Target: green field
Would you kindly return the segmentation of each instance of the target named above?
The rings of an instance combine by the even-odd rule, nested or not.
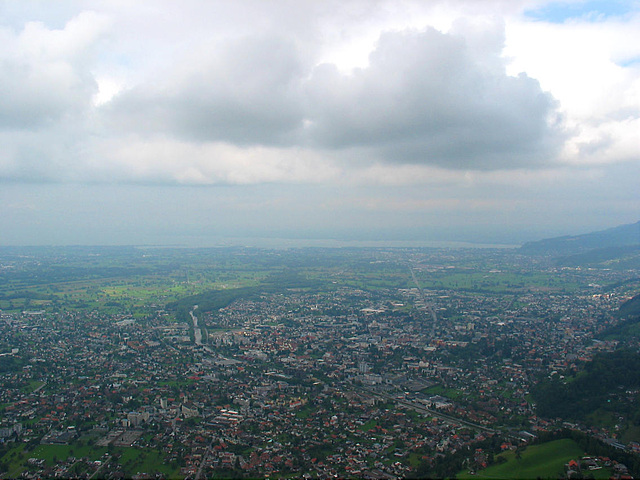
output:
[[[502,271],[494,273],[488,273],[484,270],[479,271],[460,269],[452,269],[451,271],[429,272],[419,272],[418,279],[422,287],[426,289],[447,289],[477,291],[495,293],[512,293],[528,291],[575,291],[581,286],[575,279],[559,278],[554,272],[518,272]]]
[[[125,474],[129,477],[142,473],[152,474],[159,472],[170,478],[178,478],[180,468],[176,465],[171,465],[165,462],[164,454],[156,450],[147,448],[127,448],[121,449],[122,453],[119,461],[124,468]]]
[[[564,474],[564,465],[572,459],[576,460],[585,455],[581,448],[571,439],[562,439],[538,445],[530,446],[521,454],[521,458],[516,458],[516,453],[511,451],[500,454],[496,458],[502,457],[506,459],[506,463],[491,466],[472,475],[468,470],[458,473],[457,478],[464,479],[520,479],[551,478],[555,479]],[[603,469],[590,472],[594,474],[594,478],[609,478],[610,470]]]
[[[446,388],[438,384],[427,388],[422,390],[423,393],[430,395],[440,395],[453,400],[456,400],[462,397],[462,392],[458,390],[450,388]]]
[[[105,314],[127,314],[141,318],[153,313],[158,308],[187,297],[210,291],[222,291],[271,284],[280,277],[289,278],[295,270],[298,279],[319,283],[327,282],[335,288],[345,286],[369,291],[415,287],[407,264],[385,251],[308,249],[296,251],[295,257],[256,249],[163,249],[123,247],[119,248],[75,248],[29,249],[24,251],[0,250],[0,262],[14,267],[0,273],[0,309],[9,312],[28,310],[62,311],[95,311]],[[450,290],[496,294],[557,291],[574,292],[585,286],[589,281],[565,271],[560,277],[555,271],[526,269],[511,265],[503,260],[502,253],[477,253],[455,260],[438,256],[432,259],[435,267],[428,270],[416,270],[417,281],[427,290]],[[295,287],[279,280],[276,285]],[[411,310],[408,304],[403,310]]]
[[[26,464],[27,458],[44,459],[47,466],[52,466],[72,456],[78,458],[85,457],[91,461],[104,460],[104,456],[108,451],[106,447],[97,447],[75,444],[73,445],[39,445],[33,450],[26,452],[23,445],[9,451],[0,459],[5,465],[10,477],[15,478],[19,477],[21,473],[27,470]],[[178,478],[180,469],[177,464],[170,464],[165,461],[165,455],[160,451],[151,448],[125,447],[113,449],[113,453],[118,456],[124,472],[128,477],[141,473],[147,473],[152,474],[160,472],[169,478]]]
[[[86,457],[92,460],[99,460],[107,452],[106,448],[93,447],[86,445],[38,445],[34,449],[27,452],[23,443],[8,451],[0,460],[5,465],[10,477],[15,478],[20,476],[20,474],[26,470],[26,462],[28,458],[43,459],[49,467],[67,459],[69,456],[81,457]]]

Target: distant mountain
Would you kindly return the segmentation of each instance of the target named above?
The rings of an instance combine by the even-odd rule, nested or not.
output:
[[[629,224],[591,233],[579,235],[558,237],[525,243],[519,250],[525,254],[538,254],[560,256],[565,256],[581,254],[595,250],[614,249],[618,249],[622,247],[635,246],[640,245],[640,221],[633,224]]]

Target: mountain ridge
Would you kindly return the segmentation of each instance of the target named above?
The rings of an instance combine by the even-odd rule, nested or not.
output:
[[[521,253],[528,254],[543,254],[556,256],[581,254],[587,252],[599,249],[616,248],[640,245],[640,220],[636,223],[621,225],[607,229],[579,235],[568,235],[539,240],[525,243],[519,249]]]

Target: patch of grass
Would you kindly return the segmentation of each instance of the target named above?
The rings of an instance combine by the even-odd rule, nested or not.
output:
[[[512,451],[503,453],[498,456],[506,459],[506,463],[491,466],[472,475],[467,471],[461,472],[457,477],[461,479],[508,479],[557,478],[564,474],[564,465],[572,459],[577,459],[585,455],[584,451],[571,439],[562,439],[542,444],[530,446],[521,454],[521,458],[516,458],[516,453]]]
[[[26,386],[24,388],[25,393],[29,394],[44,384],[46,382],[44,382],[37,380],[30,380]]]
[[[612,412],[605,411],[604,409],[600,408],[587,415],[586,419],[587,418],[590,424],[601,427],[607,427],[612,428],[618,421],[617,416]]]
[[[307,419],[315,409],[311,406],[307,405],[302,408],[296,413],[296,417],[300,419]]]
[[[151,474],[160,472],[171,478],[175,478],[177,473],[179,473],[179,469],[175,469],[169,464],[165,462],[165,457],[163,453],[153,449],[129,447],[123,449],[119,462],[124,468],[125,474],[129,477],[139,473],[146,473]]]
[[[423,460],[423,455],[415,452],[413,452],[409,454],[408,461],[412,468],[417,468],[422,464]]]
[[[65,461],[69,456],[73,456],[77,458],[83,457],[87,457],[91,460],[99,460],[102,455],[107,452],[107,448],[95,447],[87,445],[78,445],[72,444],[70,445],[40,445],[33,450],[30,454],[30,457],[32,457],[45,460],[50,466],[54,464],[54,458],[58,461]]]
[[[446,397],[450,399],[455,400],[462,396],[462,392],[454,389],[450,389],[446,388],[441,385],[435,385],[422,390],[422,392],[429,395],[438,395]]]
[[[377,422],[377,421],[372,419],[368,421],[361,426],[360,429],[361,430],[365,432],[366,432],[376,427],[378,423]]]
[[[26,457],[24,454],[25,444],[18,444],[15,448],[12,448],[1,457],[0,461],[7,464],[8,468],[7,469],[8,477],[12,478],[16,478],[24,471],[23,462]]]

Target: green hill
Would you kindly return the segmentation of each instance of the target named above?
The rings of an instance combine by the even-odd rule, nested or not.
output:
[[[597,335],[597,338],[601,340],[617,340],[623,342],[636,341],[640,336],[640,294],[635,296],[621,305],[616,313],[620,320],[617,324],[604,330]]]
[[[564,465],[573,459],[578,459],[586,454],[572,439],[560,439],[538,445],[529,446],[521,453],[520,458],[513,450],[498,455],[496,459],[503,458],[504,463],[491,466],[472,475],[469,471],[460,472],[456,478],[463,479],[533,479],[540,478],[545,479],[549,478],[556,479],[564,475]],[[604,476],[596,478],[608,478],[608,472],[603,472]]]
[[[640,354],[634,349],[621,349],[611,352],[596,354],[591,361],[579,363],[577,372],[565,371],[564,375],[558,374],[543,378],[532,390],[538,415],[543,418],[560,419],[579,422],[589,426],[605,426],[618,429],[621,437],[629,441],[640,441],[640,433],[636,425],[640,420],[640,406],[636,395],[632,394],[640,387]]]

